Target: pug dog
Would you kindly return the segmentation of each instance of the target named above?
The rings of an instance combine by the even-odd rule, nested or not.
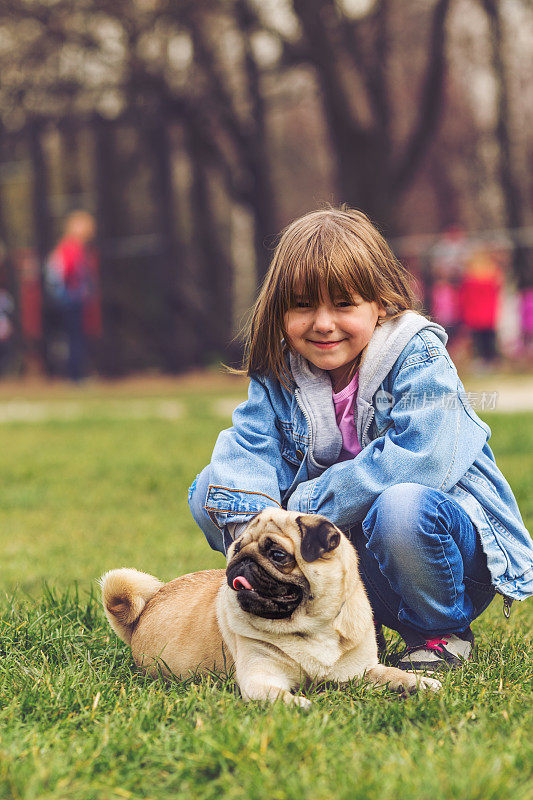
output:
[[[104,610],[114,632],[131,647],[136,664],[150,673],[186,677],[199,672],[226,672],[234,667],[236,680],[244,700],[275,701],[278,697],[287,703],[307,707],[311,701],[294,691],[311,683],[334,682],[342,685],[355,677],[407,693],[421,688],[436,691],[442,687],[436,679],[379,664],[372,612],[358,570],[357,553],[343,533],[324,517],[267,508],[254,517],[228,550],[227,570],[207,570],[182,576],[166,584],[149,575],[128,568],[107,572],[101,580]]]

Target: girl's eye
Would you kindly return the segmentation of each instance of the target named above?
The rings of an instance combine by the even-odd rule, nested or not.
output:
[[[269,555],[271,560],[277,563],[281,563],[286,559],[288,555],[285,551],[281,550],[272,550]]]
[[[340,308],[343,308],[354,307],[355,303],[346,301],[342,300],[344,301],[337,301],[335,305]]]
[[[300,300],[296,301],[295,306],[297,308],[310,308],[311,304],[307,301],[303,300]]]

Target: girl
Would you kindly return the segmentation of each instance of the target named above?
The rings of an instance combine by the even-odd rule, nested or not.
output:
[[[249,397],[233,414],[233,427],[219,434],[211,464],[197,477],[188,494],[192,514],[213,548],[224,552],[232,538],[240,534],[252,516],[266,506],[277,505],[297,512],[322,514],[346,532],[358,552],[361,573],[374,613],[378,631],[381,623],[401,633],[407,646],[398,666],[430,670],[454,667],[471,656],[474,638],[469,625],[489,605],[496,591],[503,595],[507,611],[512,601],[533,594],[533,543],[523,523],[511,489],[497,467],[487,442],[491,430],[473,412],[446,348],[445,330],[416,312],[407,274],[366,216],[359,211],[327,209],[310,213],[292,223],[283,233],[251,318],[244,368],[250,378]]]

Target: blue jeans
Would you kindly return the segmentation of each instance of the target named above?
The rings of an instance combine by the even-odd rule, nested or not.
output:
[[[478,533],[467,514],[446,494],[419,484],[403,483],[388,487],[373,504],[362,523],[358,523],[345,532],[358,552],[360,573],[373,610],[375,621],[399,632],[407,641],[416,643],[420,638],[430,638],[446,633],[459,633],[484,611],[494,597],[494,591]],[[203,507],[209,481],[209,466],[198,477],[189,492],[189,502],[192,514],[214,550],[226,551],[228,543]]]
[[[227,533],[222,531],[213,521],[204,507],[210,481],[210,465],[208,465],[198,474],[193,483],[189,488],[188,499],[189,506],[194,519],[204,534],[211,548],[216,551],[226,554],[231,539]]]
[[[375,620],[399,632],[409,641],[463,631],[487,608],[495,593],[478,533],[466,512],[448,496],[440,491],[417,484],[405,483],[392,486],[385,490],[373,504],[362,523],[351,528],[347,533],[358,552],[360,572],[374,613]]]

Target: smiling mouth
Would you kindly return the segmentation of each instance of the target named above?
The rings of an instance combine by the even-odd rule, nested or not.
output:
[[[308,340],[308,342],[317,347],[321,349],[330,349],[346,340],[344,338],[340,340],[330,341],[324,341]]]

